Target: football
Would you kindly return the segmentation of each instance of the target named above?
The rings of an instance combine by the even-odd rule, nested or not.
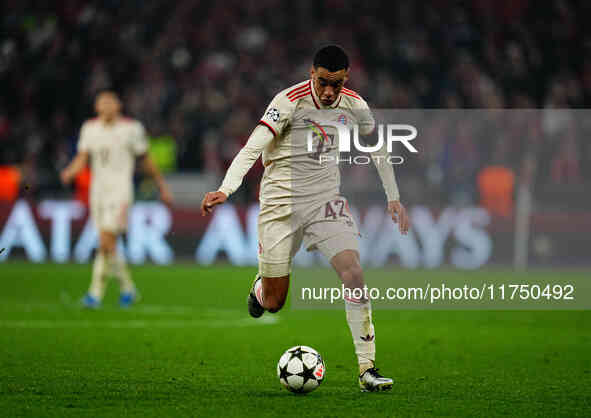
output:
[[[281,384],[290,391],[296,393],[308,393],[316,389],[322,382],[324,378],[326,368],[323,360],[319,353],[311,347],[305,346],[295,346],[288,349],[280,358],[277,367],[277,374]]]

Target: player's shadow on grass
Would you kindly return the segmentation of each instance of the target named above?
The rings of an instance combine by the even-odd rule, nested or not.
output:
[[[276,389],[250,390],[244,393],[250,398],[260,398],[264,399],[273,398],[280,398],[285,399],[285,397],[308,398],[308,397],[313,398],[324,397],[325,395],[318,391],[314,391],[313,393],[302,394],[292,393],[283,388],[278,388]]]
[[[263,399],[274,398],[278,398],[285,399],[286,397],[290,398],[307,399],[317,399],[322,398],[339,399],[343,401],[359,399],[360,391],[354,386],[349,389],[343,389],[343,387],[326,388],[322,391],[322,386],[313,392],[304,394],[292,393],[283,388],[274,389],[250,390],[244,393],[251,399],[259,398]],[[386,391],[384,392],[379,392],[363,394],[369,396],[391,396],[396,392],[390,391]]]

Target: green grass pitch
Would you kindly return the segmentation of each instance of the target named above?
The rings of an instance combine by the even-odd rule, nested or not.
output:
[[[374,311],[378,364],[385,375],[396,378],[393,392],[375,394],[359,393],[353,347],[343,310],[298,310],[288,307],[274,316],[266,314],[262,322],[247,317],[245,297],[255,271],[251,268],[182,266],[133,268],[134,277],[143,296],[142,302],[126,312],[117,308],[117,290],[113,281],[102,311],[83,311],[75,305],[88,286],[90,267],[75,265],[36,265],[12,262],[0,265],[0,415],[8,417],[31,416],[73,417],[286,416],[350,417],[355,416],[591,416],[591,311],[525,311],[519,312],[483,311]],[[326,379],[317,391],[305,396],[294,395],[281,388],[275,373],[276,363],[284,349],[297,344],[311,345],[324,356],[327,366]],[[454,271],[396,271],[405,275],[454,275]],[[506,273],[514,282],[525,281],[527,273]],[[545,272],[548,276],[584,273],[568,272]],[[474,275],[491,274],[481,270]]]

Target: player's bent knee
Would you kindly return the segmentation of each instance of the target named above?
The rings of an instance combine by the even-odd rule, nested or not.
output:
[[[355,288],[362,288],[364,284],[363,279],[363,273],[362,268],[358,265],[351,265],[346,268],[340,271],[339,274],[342,281],[346,287]]]
[[[100,242],[100,249],[103,253],[110,254],[114,253],[116,249],[116,235],[110,233],[102,232],[101,231]]]
[[[100,251],[104,254],[110,255],[114,253],[115,251],[115,246],[113,245],[100,245]]]

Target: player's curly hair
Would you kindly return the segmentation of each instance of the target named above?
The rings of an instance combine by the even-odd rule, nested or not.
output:
[[[334,45],[328,45],[321,48],[315,53],[313,64],[315,68],[322,67],[331,72],[335,72],[340,70],[349,68],[349,59],[342,47],[332,44]]]

